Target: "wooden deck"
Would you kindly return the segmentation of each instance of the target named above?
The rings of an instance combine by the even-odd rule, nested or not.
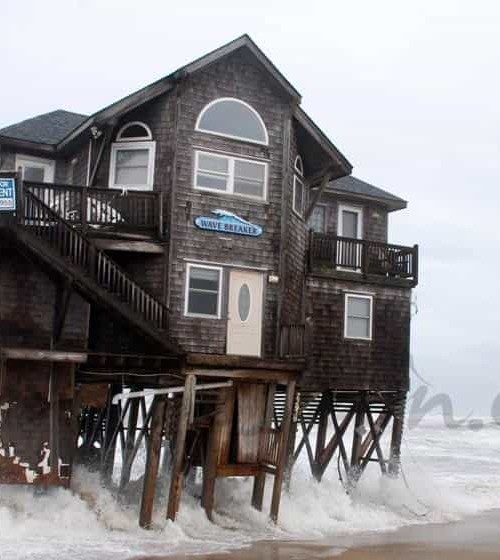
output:
[[[357,278],[361,280],[382,281],[396,285],[400,284],[412,287],[418,285],[418,246],[408,247],[365,240],[342,237],[336,235],[311,232],[309,244],[309,269],[311,273],[332,275],[340,279],[347,279],[351,280]]]

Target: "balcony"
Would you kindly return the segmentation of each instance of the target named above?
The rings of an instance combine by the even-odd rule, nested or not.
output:
[[[311,232],[309,244],[309,269],[311,273],[332,275],[340,279],[354,279],[359,278],[365,281],[381,281],[388,284],[408,286],[412,287],[418,284],[418,246],[408,247],[365,240],[341,237],[331,234]]]
[[[124,191],[116,189],[42,183],[24,182],[24,187],[70,224],[94,234],[119,233],[141,234],[150,237],[161,238],[163,233],[162,228],[163,195],[159,192],[147,191]]]

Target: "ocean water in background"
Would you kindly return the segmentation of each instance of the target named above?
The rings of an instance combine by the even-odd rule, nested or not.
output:
[[[0,559],[104,559],[218,551],[247,545],[259,539],[334,541],[335,537],[370,532],[391,531],[405,525],[452,521],[500,506],[500,426],[485,419],[482,429],[472,429],[467,425],[452,429],[446,426],[442,417],[425,417],[417,427],[406,430],[403,446],[403,478],[392,480],[381,477],[376,464],[370,465],[355,492],[348,496],[340,483],[336,460],[332,462],[321,485],[312,480],[304,457],[296,466],[290,493],[283,496],[278,527],[269,524],[266,513],[258,513],[249,506],[252,480],[229,479],[218,482],[218,508],[214,524],[207,521],[196,497],[184,495],[178,522],[173,524],[164,520],[165,503],[160,500],[155,517],[155,530],[145,532],[137,527],[137,506],[118,503],[109,492],[100,487],[97,476],[83,471],[76,472],[73,491],[56,490],[33,497],[33,488],[0,486]],[[141,491],[137,483],[136,496]],[[269,478],[267,491],[272,486]]]

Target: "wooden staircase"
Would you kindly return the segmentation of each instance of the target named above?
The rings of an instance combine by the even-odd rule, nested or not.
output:
[[[10,227],[18,241],[36,257],[55,270],[70,282],[72,286],[88,300],[97,303],[125,319],[135,330],[158,344],[169,354],[181,355],[183,352],[169,336],[169,310],[164,304],[140,286],[106,254],[95,246],[91,239],[74,227],[48,206],[30,190],[25,187],[22,198],[23,208],[18,214],[17,223],[12,223]]]

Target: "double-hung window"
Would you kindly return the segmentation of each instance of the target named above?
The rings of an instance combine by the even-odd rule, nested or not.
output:
[[[265,200],[267,195],[267,164],[264,162],[205,152],[195,151],[195,188],[204,190],[238,195],[259,200]]]
[[[187,264],[187,272],[185,302],[185,315],[190,316],[213,318],[220,318],[221,308],[222,276],[222,269],[219,267],[212,267],[203,265]]]
[[[372,340],[373,308],[373,297],[368,295],[354,294],[345,294],[345,310],[344,333],[344,337],[349,339]]]
[[[153,190],[153,181],[155,149],[155,143],[152,139],[151,131],[144,123],[132,122],[124,126],[117,135],[116,142],[112,144],[111,151],[110,177],[109,186],[115,188],[142,190]]]

